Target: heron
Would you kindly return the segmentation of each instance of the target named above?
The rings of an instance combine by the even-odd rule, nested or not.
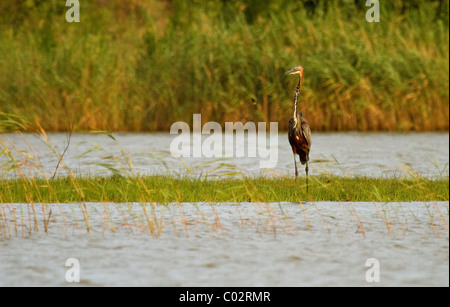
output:
[[[307,193],[309,193],[308,180],[308,175],[309,167],[308,169],[309,154],[311,146],[311,130],[308,121],[303,117],[303,112],[297,113],[297,106],[298,98],[303,82],[303,67],[300,65],[285,73],[288,75],[294,75],[299,74],[299,82],[296,88],[294,97],[293,112],[293,117],[290,119],[289,124],[288,138],[294,155],[295,171],[295,180],[297,183],[298,176],[298,172],[296,155],[299,155],[301,164],[307,166],[305,167],[306,177]]]

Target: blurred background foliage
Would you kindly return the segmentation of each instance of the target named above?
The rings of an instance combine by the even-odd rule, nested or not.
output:
[[[1,0],[0,8],[0,112],[20,115],[50,131],[63,131],[73,124],[77,130],[148,131],[168,131],[172,123],[180,121],[192,122],[192,113],[202,113],[202,121],[278,121],[280,129],[285,129],[292,112],[292,100],[297,78],[284,76],[284,72],[299,64],[305,67],[305,81],[300,100],[301,109],[314,130],[407,131],[445,131],[449,129],[449,0],[381,1],[381,23],[368,23],[365,18],[367,8],[365,0],[237,0],[233,1],[217,0],[104,0],[80,1],[81,23],[68,23],[65,19],[67,8],[64,0]]]

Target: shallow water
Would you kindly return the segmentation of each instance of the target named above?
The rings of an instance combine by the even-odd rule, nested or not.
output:
[[[90,203],[85,207],[81,204],[0,204],[0,286],[68,286],[64,276],[69,268],[65,266],[67,258],[77,258],[81,264],[81,286],[418,286],[449,286],[449,203],[352,203],[318,202],[298,204],[289,203],[263,204],[250,203],[194,204],[138,204]],[[215,176],[264,175],[293,175],[292,155],[286,136],[280,133],[278,147],[278,166],[271,170],[260,170],[258,158],[173,158],[169,152],[170,144],[174,137],[168,134],[115,134],[116,141],[103,134],[74,134],[64,161],[75,174],[109,174],[117,170],[148,174],[186,174]],[[313,138],[311,174],[321,174],[380,176],[393,174],[407,176],[411,170],[430,177],[448,176],[449,133],[394,134],[384,133],[315,133]],[[0,145],[6,145],[17,160],[26,162],[22,165],[25,175],[41,170],[50,176],[59,162],[48,146],[32,135],[9,134],[0,136]],[[380,283],[366,282],[366,260],[376,258],[380,265]],[[49,134],[49,142],[61,154],[66,143],[66,134]],[[7,153],[0,148],[0,164],[4,173]],[[57,175],[64,175],[66,171],[62,168]],[[14,176],[13,171],[3,175]]]
[[[253,176],[263,174],[271,176],[278,175],[294,175],[294,166],[292,152],[285,133],[279,133],[278,142],[278,163],[274,169],[260,169],[259,162],[268,158],[249,158],[247,150],[244,158],[173,158],[170,152],[170,145],[176,136],[162,133],[152,134],[120,133],[115,135],[116,141],[104,134],[74,134],[64,160],[71,170],[78,174],[111,174],[113,169],[151,174],[188,174],[208,176],[235,176],[241,174]],[[314,175],[325,173],[339,175],[362,175],[366,176],[397,175],[409,176],[408,170],[412,170],[426,176],[436,177],[443,174],[448,176],[449,153],[449,133],[314,133],[310,158],[310,173]],[[40,165],[49,176],[55,170],[58,160],[49,148],[40,139],[30,135],[25,136],[26,141],[18,134],[7,134],[0,137],[14,153],[17,160],[23,160]],[[48,134],[49,143],[61,154],[67,142],[66,134]],[[38,157],[30,160],[23,152]],[[6,155],[0,155],[0,162],[6,160]],[[61,169],[57,175],[65,175],[65,170]],[[247,138],[244,147],[248,148]],[[11,143],[18,149],[13,150]],[[300,172],[303,176],[303,166]]]
[[[64,276],[69,268],[65,266],[67,258],[77,258],[80,264],[81,286],[341,286],[448,286],[449,266],[449,203],[341,203],[323,202],[298,204],[291,203],[269,204],[244,203],[238,204],[180,204],[158,205],[89,203],[87,208],[91,233],[87,235],[86,222],[81,204],[45,205],[34,204],[40,232],[36,233],[30,206],[22,204],[4,204],[2,210],[2,235],[0,239],[0,286],[68,286]],[[366,260],[376,258],[380,265],[380,283],[366,282]],[[48,234],[44,233],[43,215],[48,216],[51,207],[52,213],[49,221]],[[143,207],[147,210],[147,220]]]

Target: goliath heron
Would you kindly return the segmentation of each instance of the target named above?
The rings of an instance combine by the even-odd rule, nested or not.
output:
[[[306,166],[305,170],[306,176],[307,192],[309,192],[308,183],[308,168],[309,154],[311,146],[311,130],[308,122],[303,116],[302,112],[297,114],[297,105],[299,93],[302,86],[303,80],[303,66],[298,66],[285,73],[288,75],[292,75],[299,74],[299,82],[296,89],[294,99],[293,112],[293,116],[289,122],[289,129],[288,136],[290,145],[291,145],[294,156],[295,168],[295,177],[297,183],[298,172],[296,155],[299,155],[301,164]]]

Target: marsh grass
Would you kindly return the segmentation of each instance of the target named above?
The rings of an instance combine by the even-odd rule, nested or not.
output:
[[[268,1],[265,5],[253,0],[225,1],[160,0],[88,1],[82,4],[82,21],[77,24],[68,24],[64,18],[66,8],[63,1],[27,1],[5,0],[1,2],[0,31],[0,111],[25,116],[30,122],[39,122],[46,131],[68,131],[67,119],[74,123],[78,131],[104,130],[115,131],[167,131],[175,121],[192,122],[192,113],[201,113],[204,121],[279,121],[279,129],[286,130],[290,115],[295,79],[284,76],[285,71],[300,63],[305,67],[305,81],[300,104],[314,131],[334,130],[389,131],[447,131],[449,127],[449,1],[381,1],[381,23],[367,23],[365,1]]]

